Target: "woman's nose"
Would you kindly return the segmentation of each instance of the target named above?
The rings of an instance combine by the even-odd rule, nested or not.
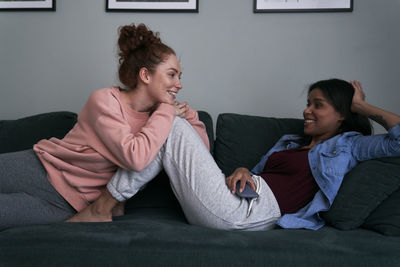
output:
[[[311,114],[311,107],[310,106],[306,108],[303,112],[303,114]]]
[[[178,90],[182,89],[182,84],[180,80],[178,80],[175,86],[177,89],[178,87]]]

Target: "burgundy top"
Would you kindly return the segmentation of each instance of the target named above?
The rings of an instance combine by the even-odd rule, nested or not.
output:
[[[266,182],[272,190],[279,205],[282,216],[288,213],[295,213],[311,201],[316,193],[318,192],[319,188],[312,175],[309,164],[308,157],[308,149],[295,148],[293,149],[276,152],[270,155],[264,168],[263,172],[259,174]]]

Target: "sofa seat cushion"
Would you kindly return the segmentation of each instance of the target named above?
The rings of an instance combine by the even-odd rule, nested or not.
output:
[[[397,266],[400,261],[400,238],[388,237],[368,230],[360,229],[349,231],[341,231],[331,227],[325,227],[317,231],[303,230],[283,230],[279,229],[257,232],[231,231],[214,230],[190,225],[175,211],[167,209],[136,209],[135,212],[111,223],[65,223],[9,229],[1,232],[0,257],[5,266],[44,266],[193,266],[358,266]]]

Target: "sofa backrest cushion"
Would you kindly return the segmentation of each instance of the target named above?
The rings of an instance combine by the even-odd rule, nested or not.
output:
[[[303,120],[288,118],[273,118],[229,113],[219,114],[217,119],[216,132],[216,138],[214,152],[214,156],[217,163],[225,175],[230,175],[237,167],[244,167],[251,169],[256,165],[264,154],[285,134],[303,134]]]
[[[32,148],[33,145],[42,139],[47,139],[52,137],[63,138],[68,131],[73,127],[77,120],[77,116],[75,113],[66,111],[62,111],[58,112],[52,112],[35,115],[14,120],[0,120],[0,153],[4,153],[23,150]]]
[[[201,121],[205,124],[210,144],[210,149],[211,153],[213,153],[214,147],[214,131],[212,118],[209,113],[208,113],[205,111],[198,111],[199,119]]]
[[[61,139],[70,131],[77,121],[77,114],[69,111],[60,111],[56,112],[51,112],[39,114],[18,119],[12,120],[0,120],[0,153],[4,153],[24,150],[30,148],[41,139],[47,139],[54,137]],[[206,111],[198,111],[199,118],[206,126],[207,134],[209,138],[211,150],[213,149],[214,143],[214,134],[212,118]]]

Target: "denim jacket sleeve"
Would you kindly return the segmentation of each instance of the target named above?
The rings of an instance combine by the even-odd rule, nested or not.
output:
[[[352,154],[354,158],[358,161],[363,161],[375,158],[395,156],[400,156],[400,124],[390,128],[387,134],[381,134],[377,135],[365,136],[360,135],[355,138],[352,145]]]

